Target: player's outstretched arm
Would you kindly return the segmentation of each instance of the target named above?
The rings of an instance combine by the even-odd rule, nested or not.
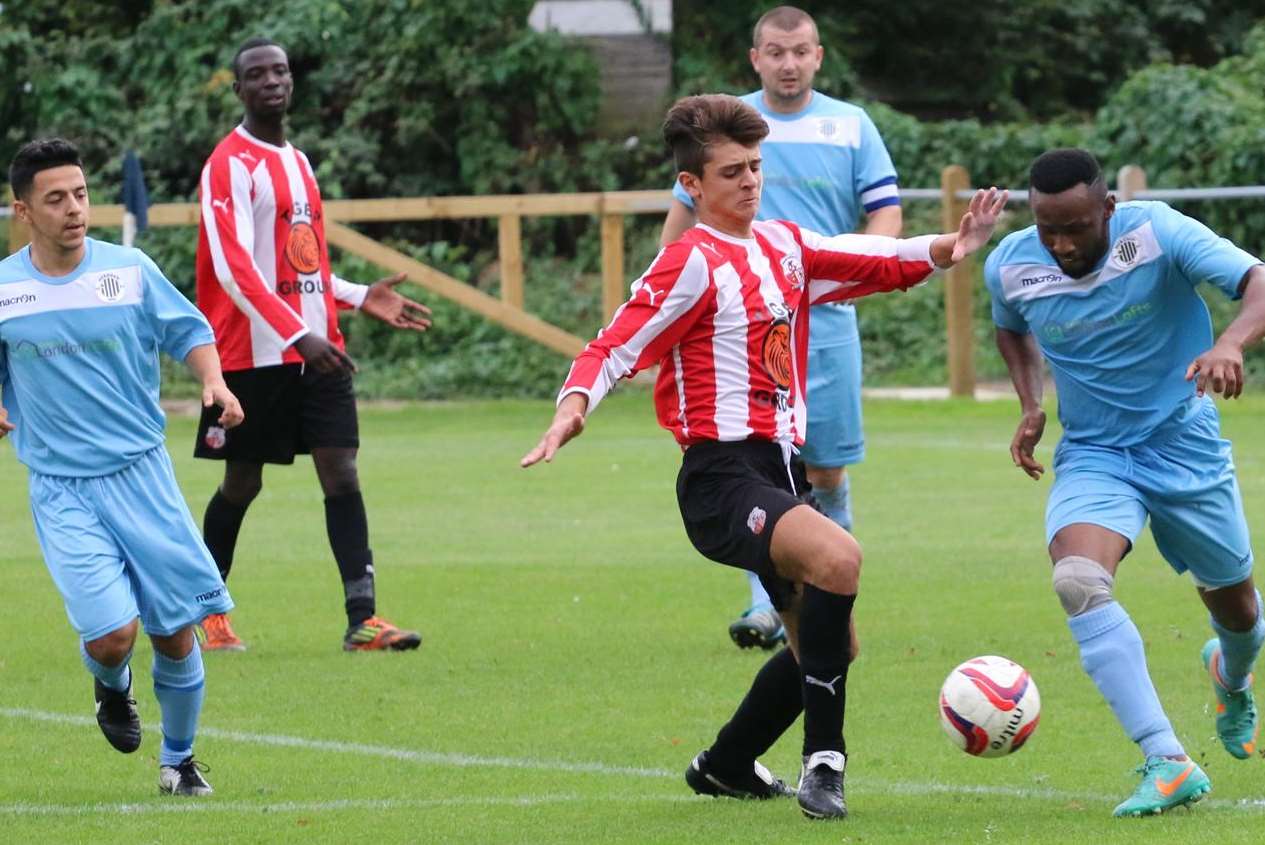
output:
[[[8,415],[7,410],[0,404],[0,438],[2,438],[15,429],[15,425],[8,421]]]
[[[1245,349],[1265,337],[1265,265],[1255,265],[1244,277],[1240,287],[1242,298],[1239,314],[1224,331],[1211,349],[1196,358],[1189,366],[1185,375],[1187,381],[1195,380],[1197,396],[1203,396],[1209,389],[1214,394],[1220,394],[1227,399],[1237,398],[1242,392],[1244,384],[1243,355]]]
[[[406,279],[406,274],[399,273],[393,276],[383,278],[370,285],[360,309],[364,313],[398,329],[424,331],[432,325],[430,309],[425,305],[408,298],[396,291],[395,287]]]
[[[185,361],[191,372],[202,384],[202,403],[205,408],[217,406],[223,410],[217,422],[225,428],[234,428],[244,420],[244,413],[238,400],[226,385],[222,374],[220,360],[214,344],[205,344],[194,347],[186,357]]]
[[[542,437],[538,444],[521,459],[520,467],[527,468],[541,461],[551,462],[559,449],[572,439],[582,433],[585,421],[584,415],[588,407],[588,398],[582,393],[574,392],[569,394],[558,404],[553,421]]]
[[[932,242],[930,250],[933,263],[942,268],[953,266],[986,244],[990,239],[1000,214],[1009,198],[1008,191],[992,187],[986,190],[981,189],[976,192],[970,201],[967,211],[961,219],[958,232],[939,236]]]
[[[1043,386],[1043,374],[1040,351],[1032,335],[1013,332],[998,326],[996,330],[996,343],[1008,368],[1013,385],[1020,400],[1022,416],[1010,446],[1012,461],[1030,477],[1038,481],[1044,472],[1044,466],[1034,459],[1034,450],[1043,435],[1046,417],[1041,405]]]

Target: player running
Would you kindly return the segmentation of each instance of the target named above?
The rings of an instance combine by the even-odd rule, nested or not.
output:
[[[1022,417],[1010,448],[1015,464],[1036,480],[1045,471],[1032,454],[1044,431],[1041,355],[1053,369],[1064,436],[1053,454],[1055,478],[1046,509],[1046,534],[1056,592],[1064,608],[1085,668],[1144,757],[1137,791],[1114,809],[1117,817],[1154,814],[1199,800],[1211,788],[1207,775],[1186,753],[1164,712],[1150,678],[1140,633],[1112,593],[1117,568],[1148,519],[1159,551],[1177,573],[1190,571],[1215,636],[1204,645],[1201,657],[1217,698],[1216,732],[1228,753],[1245,760],[1254,752],[1259,722],[1251,688],[1251,670],[1265,636],[1260,597],[1251,578],[1253,558],[1229,442],[1221,437],[1217,408],[1207,392],[1235,399],[1243,387],[1243,349],[1265,335],[1265,271],[1260,260],[1161,202],[1116,203],[1093,156],[1080,149],[1057,149],[1037,157],[1030,170],[1031,203],[1036,224],[1004,239],[985,265],[997,339],[1021,403]],[[1194,288],[1204,281],[1243,303],[1238,316],[1214,343],[1208,309]]]
[[[853,535],[797,498],[788,463],[803,437],[805,368],[811,305],[912,287],[936,269],[952,265],[987,242],[1006,196],[994,190],[975,195],[957,233],[906,239],[850,234],[827,237],[785,221],[755,222],[762,186],[760,142],[769,132],[766,122],[750,105],[725,94],[683,98],[668,113],[663,132],[700,222],[658,255],[609,324],[574,362],[560,394],[555,418],[536,447],[521,459],[524,467],[553,459],[558,449],[582,431],[586,418],[618,379],[657,364],[656,409],[660,424],[672,433],[685,451],[676,492],[687,535],[698,551],[715,561],[757,572],[782,616],[790,647],[776,654],[761,668],[748,694],[712,746],[695,757],[685,776],[690,787],[701,794],[763,799],[795,794],[756,761],[804,711],[803,767],[798,790],[798,804],[809,818],[842,818],[847,813],[843,790],[846,759],[843,732],[851,612],[858,591],[861,551]]]
[[[204,668],[191,628],[209,613],[226,613],[233,604],[185,504],[164,445],[164,415],[158,405],[160,378],[157,351],[185,361],[202,386],[202,403],[226,430],[242,422],[241,406],[225,385],[208,322],[140,251],[88,238],[89,198],[78,150],[61,138],[29,142],[17,152],[9,171],[15,217],[30,227],[31,244],[0,262],[0,438],[11,432],[18,459],[29,468],[29,497],[43,557],[80,639],[81,658],[93,676],[98,725],[112,746],[125,754],[138,750],[142,737],[130,661],[140,619],[153,644],[152,682],[161,713],[162,742],[158,755],[160,791],[198,797],[212,792],[192,751],[204,694]]]

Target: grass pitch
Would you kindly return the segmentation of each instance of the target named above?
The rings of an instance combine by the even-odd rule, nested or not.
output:
[[[1014,403],[867,403],[868,459],[853,471],[857,529],[867,552],[857,613],[863,652],[849,679],[849,821],[810,824],[793,803],[753,804],[693,797],[680,774],[733,709],[763,658],[730,645],[724,627],[746,602],[744,578],[697,556],[684,537],[672,492],[679,451],[654,422],[649,396],[634,392],[610,398],[554,464],[521,472],[516,463],[551,418],[549,403],[457,403],[365,411],[361,470],[378,570],[380,612],[425,634],[419,653],[344,655],[340,588],[325,540],[320,494],[309,462],[266,470],[264,491],[247,518],[230,587],[238,605],[233,621],[249,652],[207,655],[208,695],[197,752],[217,793],[205,801],[180,801],[156,795],[157,708],[149,689],[149,645],[137,649],[137,698],[148,731],[140,753],[123,757],[107,747],[92,719],[91,685],[30,527],[24,471],[0,444],[0,548],[5,600],[0,626],[0,825],[6,843],[123,842],[777,842],[1256,842],[1265,813],[1265,762],[1231,760],[1214,739],[1212,695],[1197,658],[1209,629],[1189,581],[1168,571],[1147,535],[1121,568],[1117,592],[1146,638],[1153,676],[1179,735],[1213,778],[1213,796],[1192,811],[1150,820],[1112,820],[1109,812],[1133,787],[1137,754],[1086,677],[1050,586],[1041,519],[1048,479],[1034,484],[1011,466],[1006,449],[1018,417]],[[934,707],[939,683],[958,661],[985,652],[1003,654],[1029,667],[1045,703],[1040,727],[1023,752],[1000,760],[969,759],[943,737]],[[1223,406],[1258,551],[1265,547],[1265,401],[1250,399]],[[198,519],[218,479],[218,465],[190,459],[193,420],[174,419],[169,443],[183,488]],[[798,770],[799,725],[764,758],[774,772],[793,782]],[[1057,432],[1051,429],[1039,455],[1048,462]]]

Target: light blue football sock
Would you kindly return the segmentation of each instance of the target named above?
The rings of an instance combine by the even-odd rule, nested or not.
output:
[[[1246,632],[1235,632],[1224,628],[1214,619],[1210,619],[1211,627],[1219,638],[1222,657],[1220,669],[1222,680],[1230,691],[1237,691],[1246,688],[1255,660],[1265,639],[1265,619],[1262,614],[1262,599],[1259,590],[1256,594],[1257,616],[1254,626]]]
[[[841,484],[837,487],[829,489],[813,487],[812,494],[824,514],[838,525],[851,532],[853,527],[853,517],[850,496],[850,478],[845,474]]]
[[[130,651],[122,663],[115,667],[108,667],[95,660],[87,651],[85,643],[80,640],[80,652],[82,661],[92,675],[98,679],[106,687],[116,691],[123,692],[127,690],[131,683],[130,661],[132,653]]]
[[[751,599],[750,607],[771,606],[771,599],[758,576],[755,573],[747,571],[747,575],[750,583]]]
[[[204,696],[204,670],[200,648],[195,644],[187,656],[179,660],[172,659],[155,650],[153,664],[154,691],[160,707],[163,738],[159,759],[161,766],[173,766],[190,756]]]
[[[1082,666],[1095,683],[1129,737],[1138,744],[1146,757],[1181,757],[1185,752],[1164,712],[1148,672],[1143,642],[1136,627],[1122,606],[1114,601],[1067,620],[1080,649]]]

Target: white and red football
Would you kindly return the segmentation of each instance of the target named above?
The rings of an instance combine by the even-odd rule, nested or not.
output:
[[[954,668],[942,686],[939,699],[939,710],[942,727],[954,743],[968,754],[983,757],[1003,756],[1021,748],[1031,736],[1038,724],[1041,704],[1037,687],[1026,669],[1013,661],[997,656],[981,656],[966,661]]]

